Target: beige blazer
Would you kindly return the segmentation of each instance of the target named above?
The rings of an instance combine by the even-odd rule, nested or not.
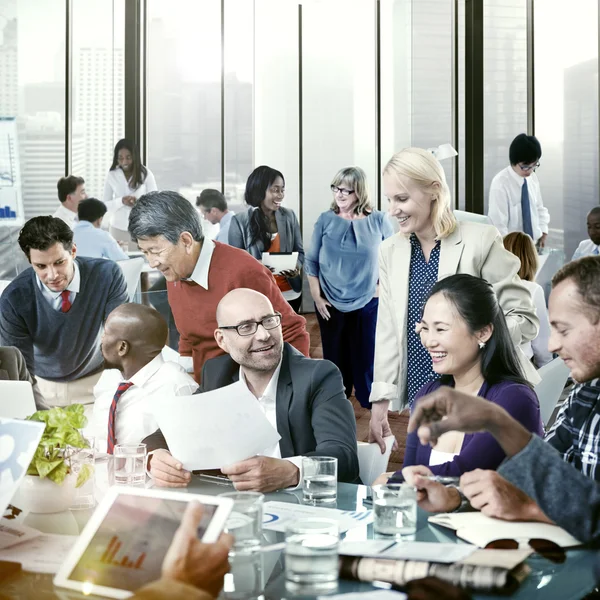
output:
[[[498,231],[494,226],[472,222],[458,222],[456,230],[441,241],[438,280],[456,273],[469,274],[483,278],[492,284],[505,315],[511,337],[517,346],[536,337],[539,324],[530,293],[517,275],[520,265],[519,259],[504,248]],[[370,400],[375,401],[385,399],[391,400],[391,409],[398,410],[407,407],[406,387],[407,369],[407,344],[406,335],[411,247],[409,238],[402,234],[396,234],[382,243],[379,252],[379,306],[376,332],[374,378]],[[519,349],[521,361],[527,378],[534,384],[540,380],[536,370]]]

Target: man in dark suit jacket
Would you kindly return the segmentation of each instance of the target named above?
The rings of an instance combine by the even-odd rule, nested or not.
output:
[[[227,354],[207,361],[202,370],[202,384],[197,393],[218,389],[241,379],[256,398],[281,437],[277,448],[265,449],[265,455],[251,458],[236,464],[222,467],[222,472],[229,476],[238,490],[270,491],[298,485],[301,481],[301,460],[303,456],[332,456],[338,458],[338,480],[348,482],[358,481],[358,466],[355,417],[351,406],[346,397],[340,372],[332,362],[306,358],[283,340],[280,313],[275,313],[268,297],[253,290],[242,288],[230,291],[218,304],[215,337],[218,344]],[[167,450],[166,440],[159,431],[144,440],[150,451],[158,449],[152,456],[150,468],[156,483],[161,486],[180,487],[187,485],[191,476]]]
[[[44,398],[39,389],[36,381],[30,374],[28,370],[22,353],[16,347],[0,346],[0,380],[21,381],[28,381],[32,386],[37,410],[44,410],[48,409]]]

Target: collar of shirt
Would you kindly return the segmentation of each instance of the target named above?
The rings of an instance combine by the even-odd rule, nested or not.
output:
[[[208,290],[208,276],[212,257],[215,247],[215,243],[211,240],[205,237],[203,241],[199,257],[192,273],[190,277],[183,281],[192,281],[207,290]]]
[[[85,221],[78,221],[75,225],[75,229],[79,230],[84,229],[95,229],[95,227],[91,222],[87,221],[83,220]]]
[[[222,218],[220,222],[220,227],[222,228],[228,225],[231,220],[235,214],[235,212],[233,211],[228,211]]]
[[[79,293],[81,278],[79,268],[76,260],[73,260],[74,270],[74,274],[73,278],[67,287],[66,290],[76,294]],[[36,273],[36,280],[39,288],[45,297],[53,301],[59,298],[62,292],[58,292],[51,290],[42,282]]]
[[[280,361],[268,384],[263,393],[258,399],[259,403],[266,408],[269,406],[275,406],[276,400],[278,380],[279,378],[282,362]],[[247,385],[246,379],[242,368],[240,365],[239,379],[246,387],[250,391]]]
[[[133,375],[128,381],[129,381],[139,388],[142,388],[155,373],[161,368],[164,363],[164,360],[160,352],[158,355]]]
[[[77,213],[74,212],[67,208],[62,203],[59,207],[55,212],[53,216],[56,218],[59,218],[63,220],[72,227],[78,220]]]
[[[525,179],[525,178],[517,174],[513,168],[512,169],[512,165],[509,165],[508,170],[509,174],[518,184],[522,186]]]

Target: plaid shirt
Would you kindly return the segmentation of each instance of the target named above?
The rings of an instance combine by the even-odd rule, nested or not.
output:
[[[545,440],[561,453],[565,462],[569,462],[586,476],[600,482],[599,456],[600,440],[600,379],[595,379],[588,382],[576,385],[560,410],[555,423],[546,435]]]

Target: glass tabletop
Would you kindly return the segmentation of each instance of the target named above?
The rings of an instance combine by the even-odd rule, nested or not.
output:
[[[558,565],[536,555],[527,559],[532,572],[511,597],[519,599],[570,600],[580,599],[595,587],[593,571],[598,558],[598,552],[590,550],[568,551],[566,562]],[[235,599],[260,599],[273,600],[292,597],[285,587],[282,551],[260,553],[256,556],[231,559],[231,573],[226,576],[223,597]],[[22,600],[34,598],[72,600],[92,597],[53,587],[51,575],[24,573],[17,577],[0,584],[0,596]],[[78,534],[83,528],[94,510],[85,510],[47,515],[28,515],[24,523],[48,533]],[[416,537],[416,541],[455,543],[462,543],[451,530],[427,523],[427,513],[419,510]],[[337,504],[327,506],[345,510],[369,510],[362,504],[368,493],[368,487],[349,484],[338,484]],[[233,486],[226,483],[217,483],[195,476],[187,489],[188,493],[215,495],[233,490]],[[302,504],[302,491],[281,491],[265,495],[267,500]],[[340,580],[337,593],[364,592],[374,589],[372,584]],[[347,532],[345,538],[357,541],[373,538],[372,525],[361,525]],[[283,534],[275,532],[265,532],[265,545],[283,540]],[[477,594],[472,597],[480,600],[492,595]]]

